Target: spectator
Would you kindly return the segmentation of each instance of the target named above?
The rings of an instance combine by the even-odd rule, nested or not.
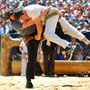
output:
[[[59,10],[62,10],[63,8],[63,1],[61,1],[60,0],[59,5],[56,6],[58,7],[55,7]]]
[[[46,6],[51,6],[51,4],[49,0],[46,1]]]
[[[66,12],[68,13],[69,12],[71,7],[72,7],[70,2],[67,2],[67,8]]]
[[[72,6],[76,5],[76,0],[71,0],[71,2]]]
[[[90,32],[90,24],[87,23],[84,29],[80,30],[80,32],[85,33],[86,32]]]
[[[3,24],[3,21],[0,21],[0,27],[1,25],[0,30],[0,34],[5,34],[6,32],[5,24]]]
[[[85,22],[88,23],[89,23],[88,19],[88,15],[86,14],[84,14],[83,17]]]
[[[67,10],[67,6],[64,6],[63,8],[66,14],[67,12],[68,14]]]
[[[11,2],[9,4],[9,8],[12,9],[13,9],[13,0],[8,1]]]
[[[57,45],[56,44],[55,56],[55,60],[64,60],[64,58],[62,54],[61,47]]]
[[[80,18],[79,14],[75,14],[75,24],[76,22],[79,26],[80,21],[79,18]]]
[[[6,27],[5,25],[6,29],[6,34],[10,34],[9,33],[12,28],[10,26],[10,21],[8,19],[6,22]]]
[[[55,66],[55,44],[47,40],[46,39],[43,43],[42,47],[43,51],[44,63],[44,72],[45,76],[54,76],[55,72],[54,74]]]
[[[61,0],[55,0],[55,6],[58,6],[60,1]]]
[[[65,18],[68,22],[69,20],[69,14],[67,13],[65,13]]]
[[[61,13],[64,18],[65,12],[64,8],[62,11],[61,9]]]
[[[86,24],[84,18],[82,16],[80,19],[80,23],[84,24],[83,25],[83,29],[84,28]]]
[[[71,60],[83,60],[83,56],[82,53],[83,51],[81,46],[77,41],[76,43],[76,38],[72,38],[72,40],[69,46],[71,49],[72,50],[73,45],[76,45],[76,49],[75,47]],[[71,51],[67,51],[69,52],[63,52],[61,53],[65,56],[63,57],[68,60],[71,54]]]
[[[3,21],[3,17],[1,12],[0,15],[0,21]]]
[[[21,76],[26,76],[26,66],[28,58],[27,46],[25,44],[22,38],[21,37],[21,41],[19,50],[21,51],[22,55],[22,65]]]
[[[78,25],[77,30],[79,30],[79,31],[83,29],[84,29],[83,24],[83,22],[80,22],[79,27]]]
[[[9,8],[9,2],[6,2],[6,7]]]
[[[6,9],[6,5],[4,5],[2,9],[2,13],[3,15]]]
[[[79,25],[75,22],[76,20],[76,18],[73,18],[72,23],[72,24],[76,29],[78,26]]]
[[[56,7],[55,3],[52,3],[52,6],[55,7]]]
[[[67,5],[68,0],[64,0],[63,5],[65,8]]]
[[[68,11],[69,17],[69,19],[71,22],[74,17],[75,17],[73,8],[71,6],[69,13]]]

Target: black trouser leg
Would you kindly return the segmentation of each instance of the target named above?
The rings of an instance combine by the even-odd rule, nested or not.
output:
[[[53,75],[54,75],[55,63],[55,49],[54,48],[52,49],[51,47],[50,54],[50,74]]]
[[[28,53],[28,60],[26,74],[26,78],[27,80],[34,79],[34,73],[35,63],[37,58],[37,54],[39,41],[35,40],[35,39],[31,40],[30,40],[27,45]]]
[[[48,66],[49,68],[48,64],[49,66],[48,54],[48,50],[46,49],[47,50],[43,50],[43,55],[44,59],[43,64],[44,62],[44,73],[45,75],[49,75],[49,73]]]

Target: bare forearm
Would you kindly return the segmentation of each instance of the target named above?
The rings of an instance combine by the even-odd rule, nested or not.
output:
[[[43,29],[42,23],[40,23],[37,27],[37,35],[41,37]]]
[[[39,17],[35,19],[34,22],[36,24],[37,28],[37,35],[35,37],[36,40],[40,40],[41,38],[41,37],[43,30],[43,26],[41,21]]]
[[[30,26],[34,24],[34,21],[31,19],[27,21],[24,21],[22,26],[23,28],[23,29]]]

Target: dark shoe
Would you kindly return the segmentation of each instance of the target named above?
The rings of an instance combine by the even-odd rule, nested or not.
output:
[[[33,83],[32,85],[31,81],[27,81],[26,88],[33,88]]]
[[[51,74],[50,77],[57,77],[57,75],[55,74]]]

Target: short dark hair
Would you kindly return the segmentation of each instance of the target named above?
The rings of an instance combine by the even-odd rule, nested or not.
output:
[[[13,14],[15,18],[16,21],[17,19],[17,22],[22,14],[23,16],[23,9],[16,9]]]

